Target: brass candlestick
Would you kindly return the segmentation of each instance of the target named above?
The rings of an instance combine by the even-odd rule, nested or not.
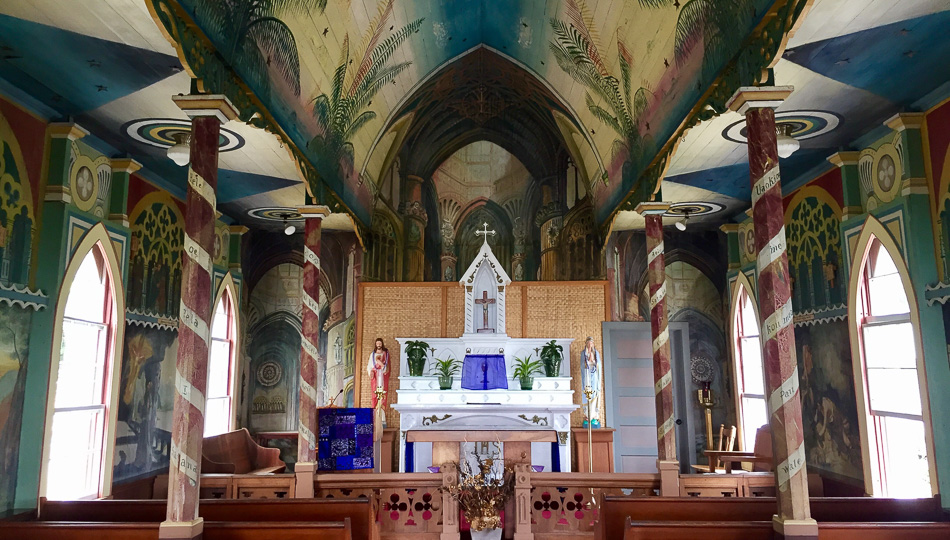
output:
[[[592,439],[592,403],[593,389],[589,385],[584,388],[583,392],[587,399],[588,435],[588,442],[589,452],[588,456],[589,468],[589,472],[593,473]]]

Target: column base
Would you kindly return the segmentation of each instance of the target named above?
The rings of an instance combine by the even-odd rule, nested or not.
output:
[[[314,498],[314,478],[317,468],[317,463],[313,462],[297,462],[295,465],[295,487],[294,498]]]
[[[660,475],[660,496],[665,497],[675,497],[680,495],[679,480],[679,462],[674,460],[661,460],[657,459],[657,465]]]
[[[798,520],[782,520],[778,515],[774,515],[772,520],[773,524],[773,529],[776,533],[776,539],[793,540],[818,540],[818,524],[814,519]]]
[[[188,540],[200,540],[202,537],[204,520],[200,517],[193,521],[183,522],[164,521],[160,525],[158,539]]]

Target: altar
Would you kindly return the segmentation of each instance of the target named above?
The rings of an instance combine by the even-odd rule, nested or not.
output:
[[[546,377],[543,372],[535,375],[532,390],[522,390],[520,381],[513,376],[516,359],[529,357],[537,361],[542,347],[553,339],[568,352],[573,338],[512,338],[507,335],[505,315],[506,288],[512,282],[490,249],[487,239],[493,232],[486,229],[479,232],[485,239],[479,252],[458,283],[464,288],[464,333],[458,338],[416,336],[395,337],[400,346],[400,367],[394,409],[400,414],[399,472],[426,470],[428,466],[438,466],[446,456],[440,452],[440,443],[496,443],[502,447],[506,440],[520,448],[519,457],[547,470],[569,471],[571,462],[571,414],[576,408],[567,354],[557,376]],[[409,376],[406,341],[421,340],[429,345],[427,373],[421,376]],[[461,373],[454,378],[451,389],[441,390],[434,371],[435,359],[451,359],[461,362]]]

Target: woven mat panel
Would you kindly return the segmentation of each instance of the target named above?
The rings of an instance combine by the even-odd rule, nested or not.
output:
[[[512,284],[507,287],[505,300],[506,308],[505,310],[507,334],[512,338],[522,338],[522,312],[523,286]]]
[[[396,403],[396,393],[400,371],[400,356],[399,345],[394,337],[421,336],[432,336],[440,333],[442,312],[442,294],[441,287],[421,283],[417,286],[402,285],[389,287],[381,286],[364,287],[360,290],[363,297],[361,302],[363,312],[360,319],[362,325],[361,354],[356,363],[365,383],[368,357],[373,347],[375,338],[382,337],[390,353],[389,392],[386,401],[390,404]],[[360,406],[370,406],[372,393],[369,384],[361,384],[360,392]],[[387,411],[387,425],[398,428],[398,413],[390,408]]]
[[[447,304],[446,311],[446,333],[443,337],[459,337],[463,334],[465,321],[464,320],[464,290],[462,286],[457,285],[448,288],[446,296]]]
[[[582,394],[580,368],[580,356],[587,335],[594,337],[595,345],[603,355],[603,344],[601,326],[605,316],[606,296],[606,289],[603,282],[566,282],[556,284],[526,284],[523,290],[528,296],[525,328],[527,337],[542,337],[574,338],[568,357],[562,361],[570,361],[570,373],[573,378],[574,400],[577,405],[581,403]],[[579,409],[571,415],[572,426],[580,426],[584,418],[583,412]],[[604,407],[601,407],[600,418],[605,418]],[[602,392],[604,387],[603,380],[601,386]]]

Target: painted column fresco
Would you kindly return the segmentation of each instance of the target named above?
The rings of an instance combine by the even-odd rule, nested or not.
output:
[[[320,282],[320,247],[322,218],[330,213],[326,206],[307,206],[300,209],[301,214],[306,218],[304,236],[304,263],[302,285],[302,329],[301,336],[298,441],[298,463],[315,463],[317,459],[317,368],[320,327],[319,310]]]
[[[746,116],[754,229],[758,276],[757,289],[765,381],[776,474],[778,513],[775,519],[776,529],[787,537],[806,538],[817,537],[817,526],[810,517],[801,403],[797,364],[790,276],[788,263],[774,110],[792,91],[791,87],[741,88],[730,100],[729,107]]]
[[[200,465],[204,425],[204,411],[210,340],[210,326],[212,314],[212,253],[214,249],[214,231],[220,126],[238,115],[224,96],[174,96],[175,101],[192,119],[190,162],[186,202],[185,228],[179,332],[179,345],[176,370],[167,515],[160,529],[160,538],[199,537],[203,528],[198,513]]]
[[[422,187],[423,179],[413,175],[408,175],[406,180],[405,201],[404,212],[407,217],[406,224],[406,255],[407,261],[406,281],[423,281],[425,277],[424,267],[425,263],[425,229],[428,221],[428,217],[422,202]]]
[[[671,356],[669,339],[668,318],[666,296],[666,278],[662,221],[662,216],[668,207],[666,203],[643,203],[636,210],[645,216],[646,225],[648,277],[649,281],[651,333],[653,341],[653,362],[657,427],[658,461],[676,461],[672,376],[670,360]]]

